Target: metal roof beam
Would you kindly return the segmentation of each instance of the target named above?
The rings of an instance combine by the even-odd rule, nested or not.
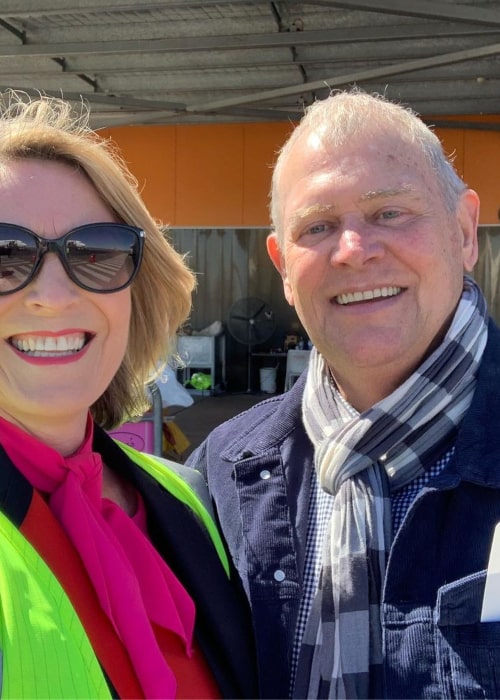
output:
[[[385,40],[401,42],[406,39],[433,37],[475,35],[484,36],[490,32],[454,28],[447,25],[419,25],[402,25],[382,27],[359,27],[346,32],[345,28],[298,32],[288,32],[264,34],[211,36],[176,37],[144,40],[140,39],[50,43],[45,44],[29,43],[0,47],[0,57],[11,57],[28,56],[32,57],[101,54],[129,54],[133,53],[186,52],[213,50],[221,51],[232,49],[259,49],[267,47],[292,46],[341,43],[374,42]],[[498,30],[491,29],[491,33]]]
[[[492,45],[468,50],[443,54],[422,59],[418,59],[372,69],[367,69],[341,75],[323,78],[323,79],[276,89],[263,91],[238,97],[219,100],[203,104],[188,105],[186,108],[188,112],[206,111],[210,110],[215,111],[229,107],[245,104],[250,104],[289,95],[295,95],[319,89],[341,87],[352,83],[403,74],[427,68],[441,66],[493,55],[500,54],[500,42]]]
[[[418,2],[401,2],[401,0],[333,0],[319,4],[329,6],[391,14],[395,15],[430,18],[490,25],[495,24],[500,24],[500,14],[499,10],[493,10],[477,7],[466,6],[456,3],[444,3],[431,0],[418,0]]]
[[[156,2],[149,0],[109,0],[104,4],[95,0],[81,0],[71,3],[66,0],[23,0],[22,4],[17,0],[2,0],[2,15],[9,15],[15,17],[34,17],[81,13],[103,13],[132,11],[136,12],[160,9],[185,9],[187,5],[192,9],[203,9],[210,6],[248,4],[247,0],[200,0],[196,3],[185,0],[164,0]],[[500,13],[496,10],[467,6],[455,3],[435,2],[431,0],[420,0],[416,3],[405,3],[400,0],[315,0],[303,2],[299,0],[287,0],[287,4],[296,4],[338,7],[406,16],[424,17],[479,24],[500,24]],[[268,2],[263,0],[254,4],[268,6]]]
[[[66,0],[23,0],[21,4],[18,0],[2,0],[1,5],[2,15],[10,15],[14,17],[38,17],[69,14],[123,12],[131,11],[136,12],[148,12],[156,10],[175,9],[184,10],[187,6],[191,9],[213,7],[227,5],[249,5],[248,0],[159,0],[155,1],[147,0],[108,0],[104,3],[94,0],[81,0],[70,2]],[[254,0],[253,4],[268,6],[268,0]],[[303,1],[301,0],[286,0],[292,4]],[[315,2],[306,4],[324,4]]]
[[[69,101],[94,103],[119,107],[149,110],[167,110],[175,113],[185,111],[185,105],[181,103],[171,102],[167,102],[160,100],[147,100],[124,96],[91,92],[51,91],[38,90],[34,88],[22,87],[16,87],[11,84],[5,85],[0,85],[0,92],[11,90],[23,92],[28,95],[37,96],[41,93],[48,96],[61,97]]]

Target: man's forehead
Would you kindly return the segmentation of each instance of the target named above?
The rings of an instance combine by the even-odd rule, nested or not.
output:
[[[283,165],[284,180],[292,182],[309,174],[321,177],[320,171],[324,170],[326,178],[328,169],[346,158],[357,158],[361,161],[366,158],[374,166],[379,160],[381,169],[380,176],[386,173],[385,164],[395,171],[401,170],[402,175],[406,171],[418,177],[433,179],[435,175],[432,165],[425,155],[420,145],[399,134],[390,134],[387,130],[377,129],[372,132],[363,132],[341,143],[333,143],[321,131],[311,130],[302,134],[293,145]],[[414,179],[409,174],[408,179]]]

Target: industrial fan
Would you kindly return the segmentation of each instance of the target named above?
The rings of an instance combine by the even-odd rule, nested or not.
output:
[[[246,297],[235,302],[230,309],[227,324],[229,332],[235,340],[247,346],[247,393],[251,393],[251,354],[252,346],[263,343],[270,339],[275,329],[275,318],[274,313],[263,300],[253,297]]]

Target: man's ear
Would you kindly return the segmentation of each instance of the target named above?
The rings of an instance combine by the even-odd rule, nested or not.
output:
[[[273,232],[268,235],[266,242],[268,254],[275,267],[280,274],[282,278],[285,297],[288,303],[292,306],[294,305],[293,298],[293,293],[289,282],[284,259],[280,246],[277,232]]]
[[[275,267],[283,278],[284,275],[284,264],[279,244],[278,235],[276,232],[271,232],[268,236],[266,241],[268,254]]]
[[[458,219],[462,234],[462,255],[464,268],[466,272],[472,272],[478,258],[478,245],[477,232],[479,217],[480,202],[479,197],[475,191],[471,189],[467,189],[461,196],[458,207]]]

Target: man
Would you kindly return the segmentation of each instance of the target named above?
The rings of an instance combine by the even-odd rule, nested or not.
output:
[[[273,175],[272,212],[274,231],[268,238],[268,252],[282,277],[286,299],[294,307],[314,346],[308,370],[288,393],[267,400],[216,429],[190,459],[207,479],[227,542],[251,603],[257,637],[262,695],[268,697],[397,698],[500,697],[500,622],[480,622],[486,574],[495,526],[500,520],[500,334],[487,315],[484,297],[469,275],[477,259],[478,196],[459,179],[435,135],[412,113],[383,99],[355,91],[336,94],[312,106],[281,152]]]

